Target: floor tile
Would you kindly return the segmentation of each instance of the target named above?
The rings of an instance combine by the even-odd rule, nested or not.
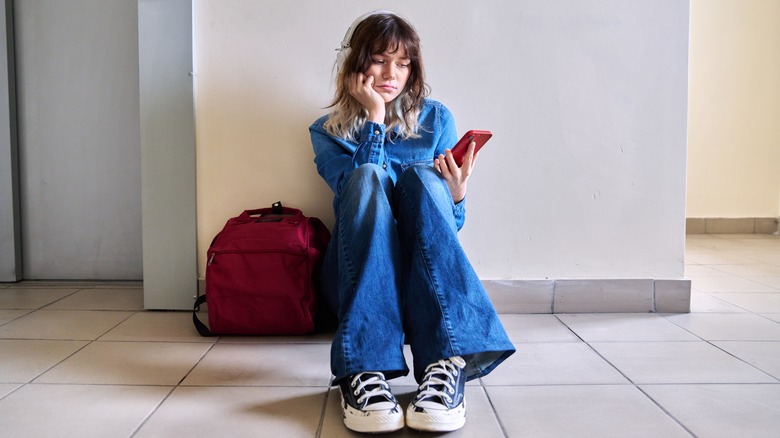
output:
[[[0,309],[37,309],[50,304],[74,293],[80,289],[42,288],[34,288],[12,287],[0,290]]]
[[[94,340],[132,315],[130,312],[104,311],[39,310],[38,310],[4,325],[0,327],[0,338],[25,339],[52,339],[75,340]]]
[[[751,314],[702,314],[692,313],[690,314],[666,315],[667,319],[705,340],[716,340],[775,341],[780,340],[780,325],[760,316]]]
[[[746,363],[705,342],[614,342],[591,344],[602,356],[636,384],[662,383],[771,383],[777,380]]]
[[[721,252],[713,251],[686,251],[685,256],[685,262],[690,264],[713,265],[727,265],[748,264],[752,264],[756,263],[756,260],[747,257],[743,257],[735,255],[725,254]]]
[[[143,289],[137,288],[92,288],[81,290],[46,307],[47,310],[57,309],[62,310],[130,310],[134,311],[143,309]]]
[[[60,437],[64,438],[113,437],[129,437],[154,410],[169,392],[172,388],[160,387],[92,385],[26,385],[0,401],[0,418],[2,418],[3,433],[15,437]],[[186,417],[190,422],[195,415],[187,413]]]
[[[725,273],[725,274],[748,278],[752,278],[756,281],[760,280],[753,277],[776,277],[780,278],[780,266],[778,266],[762,263],[755,263],[757,264],[743,265],[714,265],[710,267],[713,269]]]
[[[713,266],[704,265],[686,264],[684,268],[684,273],[685,277],[689,278],[702,277],[725,277],[731,275],[717,269]],[[743,266],[741,265],[732,265],[735,266]],[[745,266],[751,266],[750,264]]]
[[[0,325],[3,325],[14,320],[31,312],[32,310],[25,309],[27,310],[0,310]]]
[[[720,348],[763,371],[773,376],[777,379],[780,379],[780,342],[758,342],[736,341],[722,341],[720,342],[713,342],[714,345]]]
[[[766,285],[774,288],[780,290],[780,276],[771,276],[773,277],[768,277],[754,278],[755,281]]]
[[[322,344],[216,344],[181,384],[189,386],[315,386],[324,387],[328,385],[331,377],[329,364],[330,345]]]
[[[21,384],[0,383],[0,399],[8,395],[18,388],[22,386]]]
[[[776,293],[748,293],[742,292],[740,293],[711,293],[712,296],[739,307],[754,313],[764,312],[771,313],[780,313],[780,292]]]
[[[587,342],[600,341],[696,341],[700,339],[658,315],[652,314],[564,314],[558,316],[569,328]]]
[[[772,385],[654,385],[640,387],[667,411],[696,435],[702,437],[777,437],[780,429],[780,384]]]
[[[693,290],[691,294],[691,313],[745,313],[746,310],[733,305],[715,297],[711,294],[707,294]]]
[[[574,386],[487,387],[487,391],[509,437],[690,437],[687,432],[640,391],[632,385],[578,385]]]
[[[780,430],[780,302],[780,238],[761,236],[687,236],[685,275],[693,281],[690,314],[505,314],[499,315],[518,351],[486,377],[468,382],[469,415],[466,427],[447,437],[600,436],[760,436]],[[329,352],[333,333],[304,336],[229,336],[202,338],[195,332],[189,312],[149,312],[141,309],[142,282],[25,282],[0,285],[0,436],[132,436],[140,428],[139,436],[252,436],[359,437],[342,426],[337,389],[330,387]],[[417,389],[412,374],[389,382],[404,407]],[[387,436],[422,436],[409,428]],[[411,367],[411,350],[405,346],[407,364]]]
[[[229,437],[233,438],[248,437],[310,438],[316,436],[324,404],[326,388],[296,387],[178,387],[141,428],[135,437]]]
[[[217,341],[217,337],[201,337],[193,326],[191,312],[165,312],[143,311],[134,314],[101,337],[100,341],[156,341],[179,342],[192,342],[213,343]]]
[[[778,289],[752,280],[738,277],[698,277],[692,279],[692,288],[704,292],[778,292]]]
[[[219,337],[218,343],[233,343],[287,343],[285,344],[300,343],[308,344],[311,343],[321,343],[330,345],[333,338],[333,332],[321,333],[302,335],[276,336],[267,335],[261,336],[236,336],[228,335]]]
[[[30,381],[65,359],[86,345],[86,341],[60,341],[38,340],[0,340],[0,382],[7,383],[25,383]]]
[[[578,342],[579,340],[555,315],[519,314],[500,314],[500,318],[503,325],[512,342]]]
[[[515,344],[517,351],[488,375],[482,378],[483,384],[487,386],[496,385],[549,385],[572,384],[618,384],[628,382],[617,370],[604,360],[585,343],[528,343],[526,344]]]
[[[780,322],[780,313],[772,314],[768,314],[762,313],[761,316],[774,321],[779,322]]]
[[[35,383],[102,384],[135,385],[177,385],[194,366],[211,345],[206,344],[185,343],[135,342],[129,343],[115,342],[94,342],[35,380]]]
[[[384,437],[393,438],[398,437],[445,436],[449,438],[467,438],[477,436],[481,438],[504,437],[499,423],[482,386],[468,386],[466,390],[467,418],[465,426],[461,429],[444,435],[419,432],[407,427],[399,431],[380,435]],[[340,395],[338,388],[332,388],[328,394],[327,406],[323,420],[321,438],[356,437],[367,435],[350,432],[344,425],[340,410]],[[394,387],[393,391],[401,407],[405,410],[416,392],[416,387]]]

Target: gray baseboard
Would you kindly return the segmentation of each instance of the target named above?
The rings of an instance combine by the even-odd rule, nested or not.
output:
[[[635,279],[567,279],[565,280],[482,280],[483,284],[496,309],[500,313],[534,314],[545,313],[688,313],[690,309],[691,280]],[[205,280],[199,279],[199,293],[203,294],[205,290]]]
[[[499,313],[686,313],[690,311],[691,280],[633,279],[567,279],[565,280],[483,280],[482,282]]]
[[[686,218],[686,234],[776,234],[780,230],[778,218]]]

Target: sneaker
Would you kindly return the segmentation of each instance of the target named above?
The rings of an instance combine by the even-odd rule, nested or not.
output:
[[[424,377],[412,402],[408,407],[406,417],[407,425],[411,428],[422,431],[444,432],[456,430],[462,428],[465,424],[466,407],[464,394],[466,377],[462,370],[466,367],[466,362],[459,355],[451,358],[440,360],[426,367]]]
[[[396,431],[404,427],[404,421],[403,412],[394,396],[390,391],[389,385],[381,372],[364,372],[353,375],[341,380],[339,387],[342,400],[341,404],[343,420],[347,428],[354,431],[372,433]]]

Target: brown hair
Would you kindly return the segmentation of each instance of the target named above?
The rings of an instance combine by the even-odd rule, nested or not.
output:
[[[413,27],[404,19],[396,15],[388,13],[380,13],[369,16],[357,25],[350,41],[350,51],[338,73],[336,81],[336,93],[333,101],[329,107],[334,108],[324,127],[332,134],[342,138],[353,140],[366,120],[367,112],[349,93],[347,81],[352,74],[366,72],[372,64],[371,56],[387,52],[394,53],[403,47],[409,60],[409,77],[404,88],[397,98],[388,104],[385,122],[388,130],[397,128],[403,138],[416,138],[419,127],[418,119],[422,101],[429,93],[429,89],[425,82],[424,70],[421,55],[419,36]]]

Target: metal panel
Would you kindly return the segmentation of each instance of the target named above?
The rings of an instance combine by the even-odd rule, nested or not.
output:
[[[18,181],[18,147],[17,142],[15,89],[12,0],[6,0],[0,7],[0,282],[10,282],[20,280],[22,276]]]
[[[197,260],[195,170],[195,137],[192,69],[192,0],[140,0],[138,4],[139,18],[140,87],[142,180],[144,295],[144,304],[147,309],[190,309],[197,289]]]
[[[137,280],[142,278],[141,239],[141,184],[138,81],[138,50],[137,5],[134,0],[111,1],[93,0],[40,0],[14,2],[14,18],[16,47],[19,135],[19,151],[23,269],[25,279]]]

